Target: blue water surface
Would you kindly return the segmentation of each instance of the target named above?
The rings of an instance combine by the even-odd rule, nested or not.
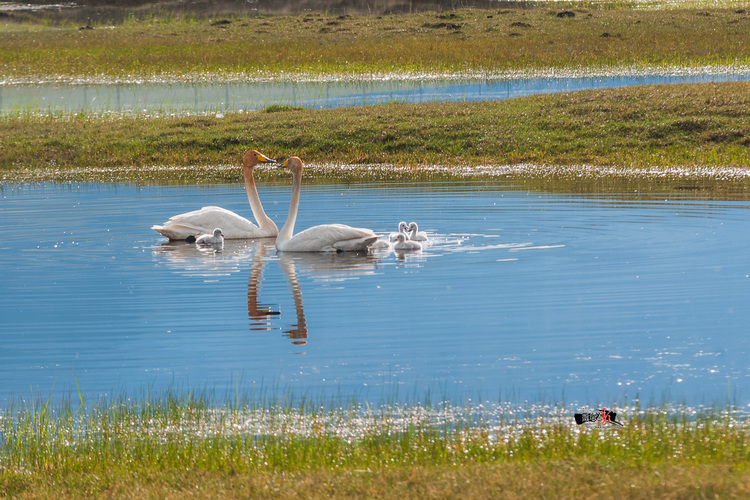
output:
[[[278,254],[271,240],[227,242],[222,251],[202,250],[188,243],[169,243],[149,227],[179,213],[215,203],[251,218],[242,185],[175,186],[87,183],[16,184],[0,186],[0,274],[0,400],[34,394],[67,394],[82,389],[90,396],[170,389],[230,394],[237,389],[288,392],[298,396],[364,399],[442,397],[458,400],[477,397],[517,401],[562,401],[603,406],[640,398],[696,404],[713,402],[749,405],[750,297],[750,202],[696,199],[680,194],[563,195],[522,191],[503,183],[419,184],[305,185],[296,229],[330,221],[368,227],[387,235],[402,221],[417,221],[432,237],[421,253],[360,255]],[[261,185],[259,189],[266,211],[281,226],[287,213],[289,186]]]

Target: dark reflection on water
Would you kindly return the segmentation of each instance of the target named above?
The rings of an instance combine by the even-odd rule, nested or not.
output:
[[[136,84],[58,85],[54,84],[0,85],[0,114],[10,114],[30,111],[40,113],[68,113],[181,114],[231,112],[257,110],[273,105],[287,105],[314,108],[327,108],[365,106],[395,102],[414,103],[464,101],[499,100],[528,95],[583,90],[654,84],[742,81],[750,80],[750,74],[744,73],[716,74],[523,78],[499,80],[469,79],[460,81],[443,79],[425,80],[394,80],[358,82],[262,82],[211,84],[200,83],[170,84]]]
[[[515,191],[499,183],[305,186],[297,228],[334,221],[371,228],[383,234],[395,231],[399,220],[416,220],[432,239],[419,254],[397,254],[387,250],[373,255],[277,254],[272,240],[226,242],[222,249],[203,250],[186,243],[167,243],[148,227],[173,214],[216,202],[241,214],[250,213],[242,186],[158,187],[100,184],[26,184],[0,187],[0,263],[4,284],[0,291],[0,399],[21,394],[75,391],[76,382],[90,395],[148,387],[230,391],[236,384],[288,388],[302,395],[411,396],[435,389],[450,397],[484,397],[534,401],[548,399],[607,404],[636,396],[694,403],[725,401],[728,392],[737,403],[748,404],[750,266],[746,257],[750,236],[749,202],[697,200],[678,193],[647,197],[559,195]],[[280,226],[290,197],[288,186],[259,186],[266,211]]]
[[[272,244],[266,240],[261,240],[256,243],[256,250],[250,268],[250,274],[248,282],[247,302],[248,306],[248,317],[250,320],[250,330],[259,331],[266,331],[274,329],[269,318],[281,314],[277,306],[263,303],[259,301],[262,285],[264,264],[263,260]],[[230,240],[227,245],[234,244]]]
[[[289,327],[291,328],[285,331],[294,345],[306,345],[308,336],[307,322],[305,317],[302,293],[298,278],[294,259],[289,255],[284,255],[280,254],[279,263],[290,286],[293,295],[296,318],[296,322]]]

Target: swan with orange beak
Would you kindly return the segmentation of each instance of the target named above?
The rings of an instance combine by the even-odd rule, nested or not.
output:
[[[299,157],[291,157],[278,167],[285,168],[291,171],[293,178],[293,186],[288,215],[285,223],[276,239],[276,247],[278,251],[297,252],[322,252],[367,251],[368,247],[380,237],[371,230],[364,228],[357,228],[341,224],[326,224],[313,226],[294,235],[294,231],[300,196],[303,164]]]

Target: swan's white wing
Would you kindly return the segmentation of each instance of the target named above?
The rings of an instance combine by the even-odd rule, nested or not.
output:
[[[325,224],[309,228],[295,235],[288,241],[282,244],[280,250],[285,251],[311,252],[326,251],[363,251],[380,237],[371,230],[363,228],[356,228],[341,224]]]
[[[152,226],[153,229],[172,240],[179,240],[202,233],[210,233],[216,228],[221,228],[225,239],[235,239],[258,238],[272,236],[274,234],[267,234],[246,218],[224,208],[213,206],[206,206],[201,209],[173,216],[161,226]]]
[[[380,237],[374,234],[370,236],[363,236],[363,237],[339,241],[331,246],[337,250],[344,251],[366,251],[370,245],[376,241]]]
[[[184,240],[190,236],[194,236],[205,233],[205,228],[196,227],[190,224],[173,224],[168,221],[162,225],[153,225],[151,228],[172,241],[177,240]]]

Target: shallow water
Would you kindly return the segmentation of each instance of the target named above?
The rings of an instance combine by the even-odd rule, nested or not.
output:
[[[28,85],[0,85],[0,115],[21,113],[52,114],[92,113],[97,114],[195,114],[258,110],[273,105],[288,105],[312,108],[328,108],[382,104],[393,102],[412,103],[499,100],[527,95],[652,84],[712,82],[750,80],[750,74],[744,73],[715,74],[536,78],[497,80],[468,79],[461,81],[441,79],[427,80],[398,80],[355,82],[305,82],[295,83],[261,82],[215,84],[199,83],[154,84],[150,83],[125,84],[71,85],[42,84]]]
[[[230,395],[236,388],[290,392],[300,396],[418,399],[428,393],[455,399],[477,396],[515,401],[559,401],[609,405],[636,397],[693,404],[731,400],[748,405],[750,264],[746,258],[750,235],[750,201],[698,201],[674,193],[648,197],[560,195],[518,191],[506,184],[308,185],[304,187],[297,229],[332,220],[390,233],[400,220],[415,221],[432,236],[431,243],[418,254],[336,255],[277,254],[271,240],[230,242],[219,252],[201,250],[190,244],[170,244],[148,227],[178,213],[219,202],[224,207],[251,216],[242,185],[146,187],[122,184],[24,184],[0,186],[0,263],[4,284],[0,292],[0,399],[21,395],[75,393],[77,384],[90,396],[170,387]],[[266,211],[281,226],[287,210],[289,186],[259,186]]]

